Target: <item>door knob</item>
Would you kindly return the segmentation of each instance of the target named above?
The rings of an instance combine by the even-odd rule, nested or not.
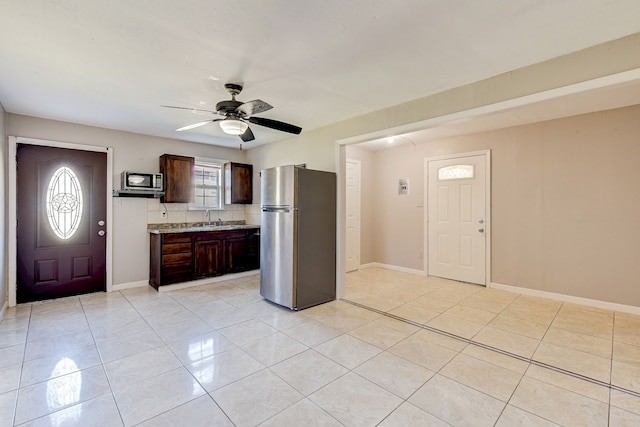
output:
[[[480,228],[478,231],[482,233],[483,231],[484,233],[484,228]]]
[[[105,231],[103,230],[99,230],[98,233],[99,236],[103,236],[105,235]]]
[[[479,224],[483,224],[484,222],[483,218],[482,220],[481,218],[479,221]]]
[[[98,223],[99,226],[104,226],[105,224],[106,223],[102,220],[99,220]]]

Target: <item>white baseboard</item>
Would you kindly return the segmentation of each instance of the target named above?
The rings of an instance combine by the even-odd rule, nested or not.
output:
[[[567,295],[544,291],[491,282],[486,287],[496,289],[532,296],[550,299],[577,304],[603,309],[640,315],[640,307],[621,304]],[[407,273],[411,274],[424,276],[424,271],[374,262],[360,265],[359,270],[378,267]]]
[[[192,281],[170,285],[162,286],[159,287],[158,292],[163,292],[161,293],[172,291],[219,282],[227,281],[230,280],[259,274],[261,270],[253,270],[245,272],[228,274],[220,276],[208,278],[201,279]]]
[[[247,272],[228,274],[220,276],[195,280],[187,282],[179,283],[160,287],[158,292],[164,292],[176,290],[213,283],[259,274],[260,270],[252,270]],[[112,291],[117,291],[134,288],[150,286],[148,281],[139,281],[113,285],[112,287]]]
[[[488,286],[490,288],[508,291],[526,295],[550,299],[577,304],[603,309],[616,311],[640,315],[640,307],[626,305],[591,299],[573,296],[538,290],[491,282]]]
[[[131,282],[120,284],[115,284],[113,285],[111,290],[113,291],[117,291],[134,288],[149,286],[149,285],[148,281],[141,281]]]
[[[381,268],[412,274],[417,275],[424,276],[424,271],[422,270],[412,269],[404,267],[386,264],[374,262],[360,265],[359,269],[377,268]]]
[[[4,302],[1,309],[0,307],[0,323],[1,323],[4,317],[4,315],[8,307],[8,301],[4,301]]]

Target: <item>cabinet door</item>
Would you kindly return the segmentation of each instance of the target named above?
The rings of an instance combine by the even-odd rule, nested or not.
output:
[[[246,239],[243,235],[243,237],[225,239],[225,272],[238,272],[246,270]]]
[[[192,157],[165,154],[160,157],[160,171],[163,175],[164,179],[164,190],[165,194],[161,198],[161,203],[189,203],[193,201],[193,188],[192,181],[195,159]]]
[[[196,278],[214,276],[220,275],[224,273],[224,265],[223,240],[211,240],[209,241],[200,241],[195,243],[196,263],[195,261]]]
[[[150,261],[149,284],[157,289],[161,284],[162,244],[162,239],[161,235],[157,234],[150,234]]]
[[[252,204],[253,182],[253,168],[251,164],[227,163],[225,166],[225,204]]]
[[[246,270],[255,270],[260,268],[260,234],[252,234],[247,237],[246,252]]]

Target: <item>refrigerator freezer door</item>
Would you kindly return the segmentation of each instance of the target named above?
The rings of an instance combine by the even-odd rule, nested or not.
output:
[[[274,206],[294,206],[295,200],[295,170],[293,165],[272,168],[261,171],[261,204],[263,207]]]
[[[263,207],[261,214],[261,231],[260,264],[261,268],[260,293],[263,297],[277,304],[290,308],[295,308],[296,295],[295,282],[295,236],[294,232],[295,224],[295,211],[290,208],[275,208]]]

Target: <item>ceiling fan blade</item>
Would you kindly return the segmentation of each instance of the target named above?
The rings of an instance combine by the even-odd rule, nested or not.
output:
[[[174,130],[177,131],[183,131],[192,129],[217,121],[221,120],[219,119],[214,119],[212,120],[208,120],[189,125],[176,129]]]
[[[188,107],[171,106],[165,105],[161,105],[161,107],[168,108],[177,109],[188,110],[194,112],[205,112],[213,114],[217,114],[216,113],[215,111],[200,109]]]
[[[239,135],[242,140],[242,141],[247,142],[253,141],[255,138],[253,133],[250,128],[247,128],[245,132],[243,134]]]
[[[296,134],[300,134],[302,130],[300,127],[290,124],[270,119],[258,117],[249,117],[245,119],[251,123],[259,125],[281,131]]]
[[[243,113],[246,116],[251,116],[274,108],[269,104],[261,100],[257,99],[257,100],[248,101],[237,107],[236,111]]]

